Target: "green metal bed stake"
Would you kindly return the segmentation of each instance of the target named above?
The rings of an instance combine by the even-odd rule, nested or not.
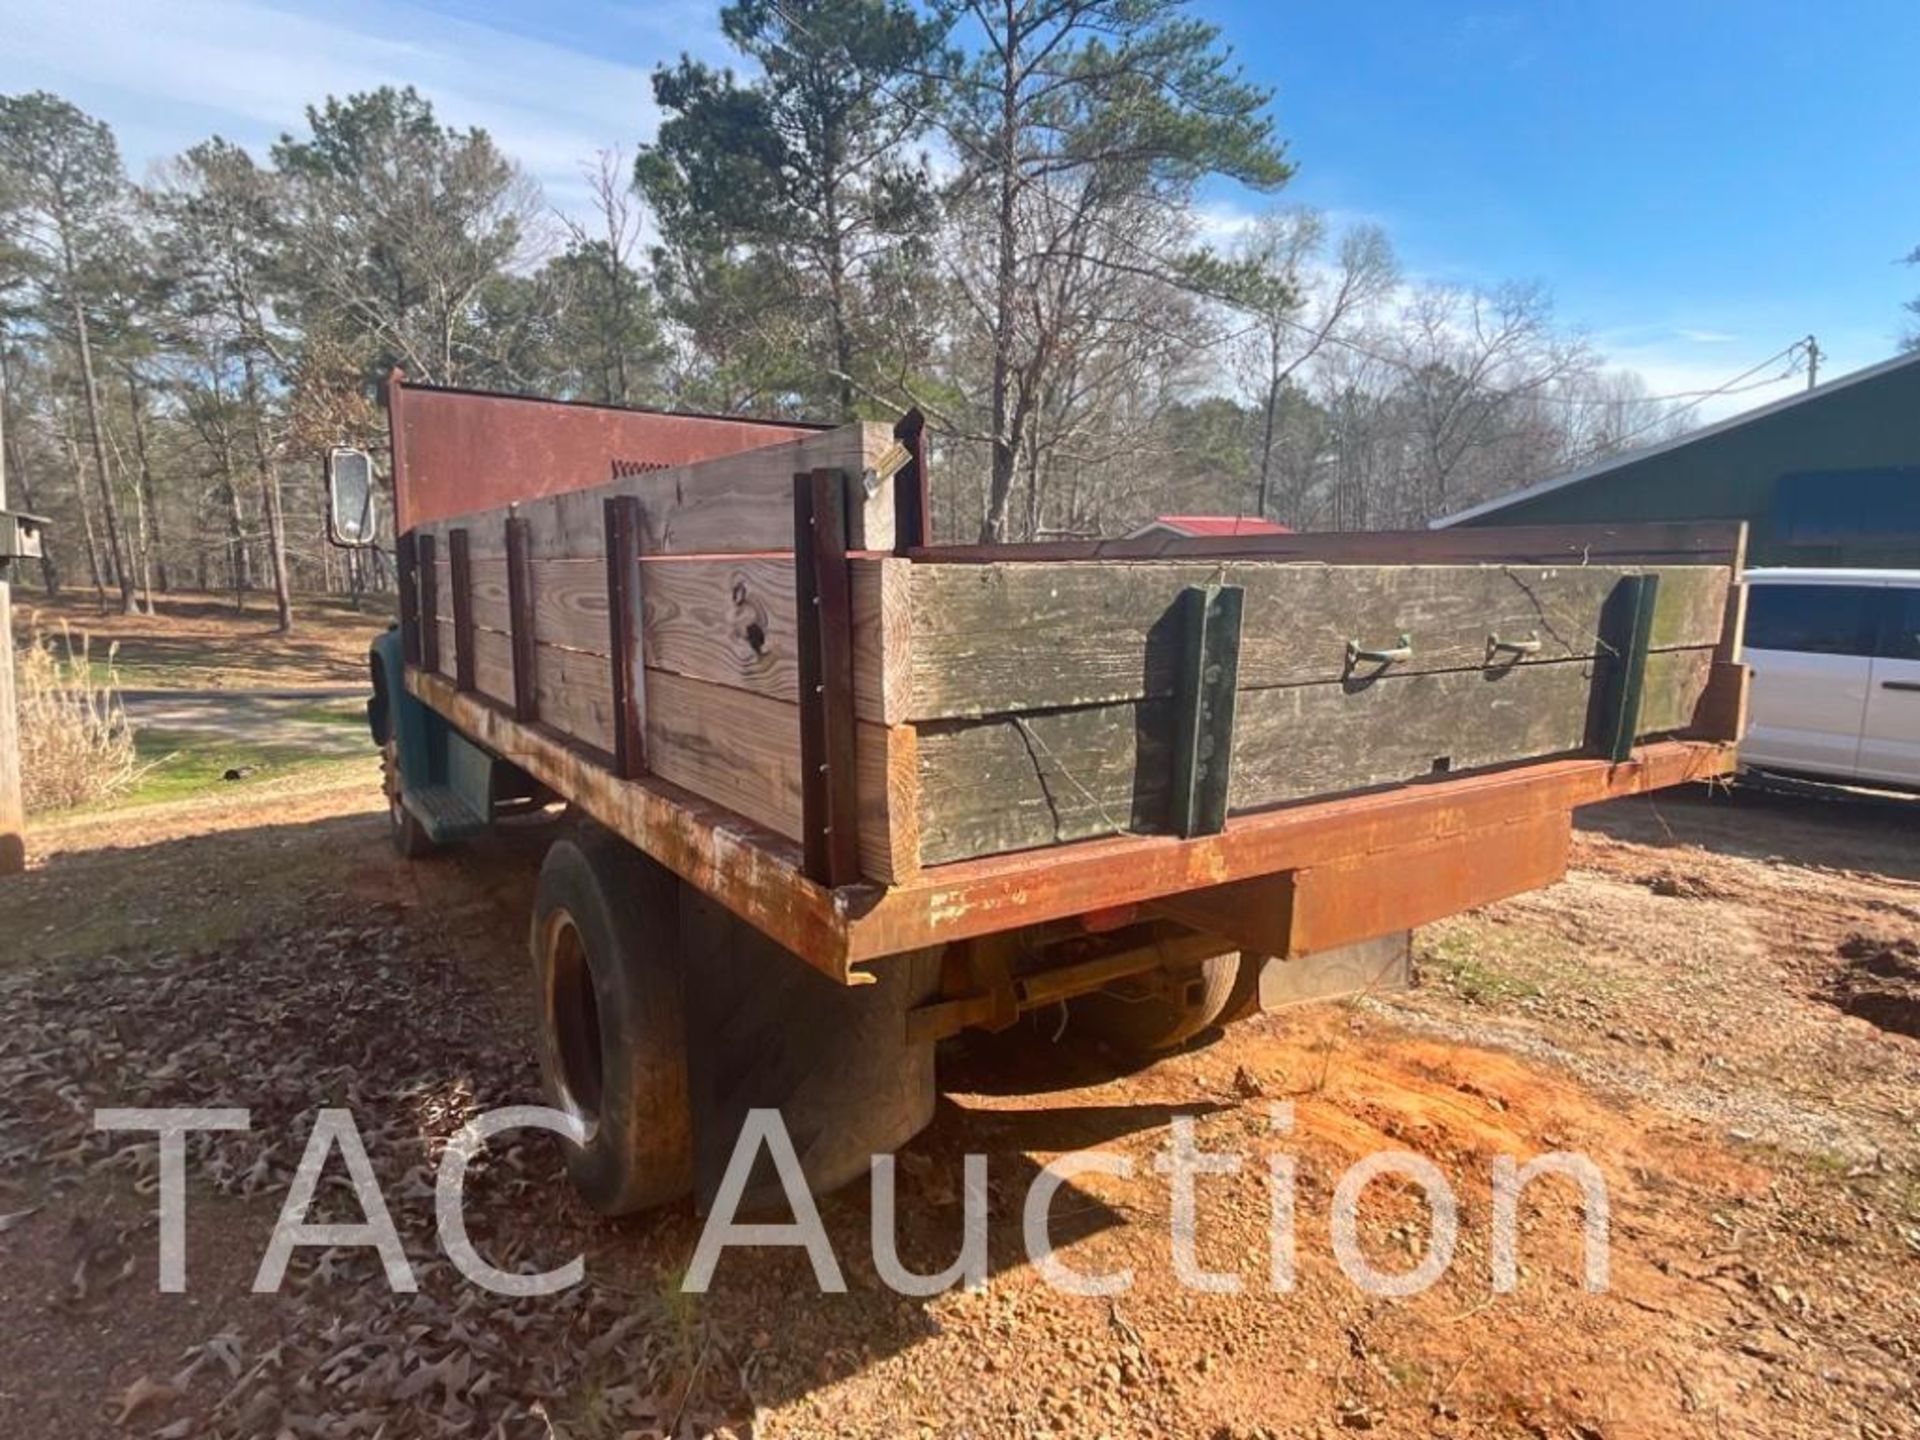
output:
[[[1184,838],[1218,833],[1224,829],[1229,797],[1243,601],[1242,587],[1213,584],[1185,588],[1179,602],[1183,651],[1176,701],[1172,829]]]
[[[1630,758],[1639,728],[1652,623],[1658,598],[1658,574],[1623,576],[1608,599],[1601,621],[1603,651],[1612,658],[1603,665],[1599,683],[1597,745],[1602,754],[1617,764]]]

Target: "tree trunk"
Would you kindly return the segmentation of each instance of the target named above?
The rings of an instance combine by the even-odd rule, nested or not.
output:
[[[269,561],[275,596],[278,632],[286,635],[294,628],[279,475],[268,445],[254,360],[249,356],[244,363],[246,399],[251,418],[252,436],[256,467],[267,523]]]
[[[223,487],[227,505],[228,533],[228,579],[235,596],[236,610],[244,610],[246,596],[252,587],[252,576],[239,488],[234,475],[230,455],[227,455]]]
[[[102,503],[107,545],[120,594],[123,613],[132,615],[138,612],[132,567],[123,545],[118,507],[110,477],[89,333],[84,309],[73,281],[71,259],[69,259],[68,282],[72,295],[71,305],[81,370],[83,397],[87,415],[99,494]]]
[[[132,371],[127,376],[134,439],[139,470],[140,492],[147,548],[152,564],[154,580],[160,593],[170,593],[171,587],[167,570],[157,495],[150,455],[145,421],[144,396]]]
[[[1267,518],[1270,498],[1271,464],[1277,407],[1280,390],[1280,379],[1276,372],[1270,380],[1264,411],[1257,498],[1256,517]]]
[[[991,461],[988,501],[981,527],[981,543],[999,543],[1005,539],[1007,514],[1018,461],[1017,438],[1012,432],[1011,397],[1017,292],[1018,109],[1020,80],[1014,38],[1017,33],[1017,15],[1014,0],[1006,0],[1001,97],[999,175],[994,331],[991,388]]]
[[[147,514],[143,493],[136,487],[134,491],[135,513],[133,535],[136,542],[133,547],[133,558],[137,565],[138,574],[137,587],[139,599],[136,603],[144,603],[146,615],[154,615],[151,552],[145,541]]]
[[[88,498],[86,475],[69,413],[61,411],[62,436],[69,463],[77,506],[82,522],[82,528],[91,581],[96,593],[97,604],[104,613],[106,606],[105,577]]]

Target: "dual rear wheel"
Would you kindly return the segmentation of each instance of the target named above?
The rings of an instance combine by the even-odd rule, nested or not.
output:
[[[677,877],[633,847],[606,832],[584,828],[551,844],[539,873],[530,937],[539,1019],[539,1059],[547,1101],[576,1120],[580,1142],[565,1147],[571,1179],[589,1205],[613,1216],[672,1202],[693,1189],[694,1151],[688,1060],[689,1041],[681,972],[681,896]],[[1258,962],[1232,953],[1210,959],[1169,982],[1103,991],[1071,1002],[1075,1024],[1126,1056],[1139,1058],[1176,1047],[1247,1009]],[[818,1093],[791,1082],[777,1103],[803,1129],[823,1127],[860,1151],[896,1145],[926,1120],[918,1111],[883,1135],[857,1123],[865,1112],[878,1112],[889,1084],[907,1094],[908,1057],[892,1053],[878,1030],[859,1041],[872,1067],[859,1114],[834,1109],[850,1102],[831,1083]],[[860,1034],[857,1017],[832,1010],[851,1001],[837,986],[816,996],[818,978],[781,969],[796,991],[767,990],[785,1025],[821,1022],[843,1037]],[[931,1049],[924,1057],[925,1110],[931,1111]],[[773,955],[768,963],[800,965],[789,956]]]
[[[1128,1058],[1143,1058],[1179,1047],[1209,1029],[1244,1017],[1257,1009],[1259,958],[1231,952],[1204,960],[1196,969],[1168,978],[1121,982],[1068,1003],[1073,1023],[1111,1049]]]
[[[576,1118],[582,1142],[566,1147],[570,1177],[588,1203],[605,1214],[621,1214],[676,1200],[691,1190],[693,1167],[686,1036],[679,975],[676,877],[629,845],[603,833],[590,832],[559,839],[548,849],[536,889],[531,945],[540,1015],[539,1046],[543,1085],[550,1104]]]

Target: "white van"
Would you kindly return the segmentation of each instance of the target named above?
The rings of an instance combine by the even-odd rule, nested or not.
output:
[[[1739,753],[1745,766],[1844,781],[1920,788],[1920,570],[1784,569],[1749,570],[1744,659],[1752,667],[1751,726]]]

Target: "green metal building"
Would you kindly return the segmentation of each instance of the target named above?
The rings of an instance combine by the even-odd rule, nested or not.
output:
[[[1680,437],[1547,480],[1436,521],[1435,527],[1744,518],[1750,523],[1749,564],[1920,568],[1920,352],[1907,354]]]

